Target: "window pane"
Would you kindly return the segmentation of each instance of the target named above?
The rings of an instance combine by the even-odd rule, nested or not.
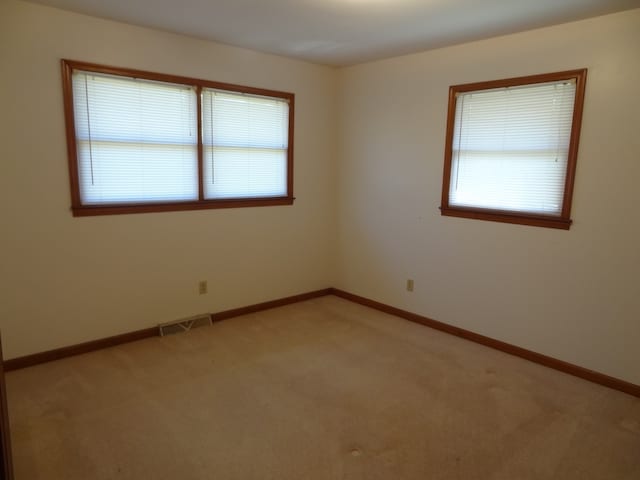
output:
[[[204,171],[204,194],[207,199],[220,198],[280,197],[287,195],[287,173],[289,106],[286,100],[206,89],[203,92],[202,111],[203,115]]]
[[[205,152],[205,198],[233,198],[272,197],[285,196],[287,192],[286,178],[287,168],[287,150],[277,149],[216,147],[206,147]]]
[[[464,93],[457,96],[455,125],[453,137],[449,205],[556,215],[561,215],[575,96],[575,82],[562,81],[557,82]]]
[[[83,205],[92,205],[110,203],[136,203],[195,200],[198,196],[197,154],[197,148],[187,149],[180,145],[168,145],[103,142],[91,142],[85,141],[78,143],[79,173]]]
[[[73,76],[73,91],[81,202],[86,205],[180,201],[196,200],[198,196],[196,95],[192,88],[179,85],[76,71]]]

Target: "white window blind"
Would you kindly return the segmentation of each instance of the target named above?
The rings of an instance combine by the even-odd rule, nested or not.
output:
[[[269,197],[287,196],[288,128],[289,120],[289,103],[285,100],[203,88],[202,97],[203,161],[204,195],[206,199]]]
[[[82,204],[87,205],[189,201],[198,199],[197,120],[197,102],[195,90],[190,86],[79,71],[74,71],[72,78],[80,195]]]
[[[552,215],[561,215],[576,88],[575,81],[562,81],[462,93],[458,93],[453,139],[449,199],[449,206],[471,207]]]

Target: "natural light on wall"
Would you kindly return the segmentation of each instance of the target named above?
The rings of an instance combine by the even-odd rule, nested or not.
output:
[[[575,81],[563,81],[471,92],[461,92],[457,94],[452,150],[449,196],[449,206],[468,207],[525,212],[548,215],[561,215],[576,88]]]

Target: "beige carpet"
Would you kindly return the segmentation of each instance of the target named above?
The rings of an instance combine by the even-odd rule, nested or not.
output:
[[[620,393],[331,296],[225,321],[184,334],[147,340],[9,373],[7,380],[17,480],[60,479],[68,480],[117,479],[181,480],[202,479],[440,479],[444,480],[531,479],[640,479],[640,399]]]

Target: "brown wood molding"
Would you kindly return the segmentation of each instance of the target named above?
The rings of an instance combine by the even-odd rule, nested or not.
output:
[[[549,216],[544,216],[528,215],[525,217],[521,215],[515,215],[497,210],[466,208],[454,207],[440,207],[441,215],[463,218],[468,218],[498,222],[541,227],[569,230],[572,223],[570,219],[566,220]]]
[[[1,339],[0,340],[0,445],[0,480],[14,480],[12,457],[11,443],[10,426],[7,401],[2,352]]]
[[[464,329],[382,303],[335,288],[327,288],[314,291],[210,314],[213,321],[218,321],[300,302],[328,295],[334,295],[359,304],[447,333],[460,337],[545,366],[640,398],[640,386],[626,381],[597,372],[504,342]],[[4,371],[10,371],[122,344],[156,336],[158,335],[158,329],[154,327],[110,337],[12,359],[4,361]]]
[[[254,199],[245,199],[239,200],[235,199],[225,200],[207,200],[186,202],[143,204],[114,205],[110,206],[84,206],[72,207],[73,216],[80,217],[106,215],[132,214],[143,213],[168,212],[213,209],[240,208],[293,205],[295,198],[281,197],[272,197],[274,198]]]
[[[374,309],[447,333],[481,344],[489,347],[545,366],[640,398],[640,385],[635,384],[588,369],[514,345],[504,342],[417,314],[388,305],[332,287],[331,294]]]
[[[152,337],[158,336],[158,327],[152,327],[118,335],[69,346],[7,360],[3,362],[5,371],[10,371],[28,367],[47,362],[94,351]],[[319,290],[296,295],[211,314],[212,321],[217,321],[282,306],[299,302],[331,294],[331,288]]]
[[[294,160],[293,156],[295,105],[295,97],[294,93],[207,80],[176,75],[159,73],[72,60],[62,59],[61,63],[68,164],[71,192],[71,210],[74,217],[179,211],[293,205],[294,201],[293,190],[293,174]],[[150,201],[138,203],[108,203],[93,205],[84,205],[81,199],[75,119],[73,84],[73,72],[81,71],[162,82],[191,87],[196,91],[197,139],[198,190],[198,200],[160,203]],[[287,149],[286,195],[275,197],[260,197],[223,199],[205,199],[203,174],[204,152],[202,133],[202,89],[211,89],[279,99],[289,104],[289,115]]]
[[[213,322],[217,321],[270,309],[291,304],[300,302],[332,294],[333,288],[327,288],[319,290],[292,296],[238,308],[210,314]]]
[[[28,367],[47,362],[94,351],[122,344],[153,337],[158,335],[158,328],[156,327],[131,332],[73,345],[15,358],[4,361],[4,365],[5,371],[10,371]]]
[[[486,81],[460,85],[452,85],[449,90],[445,144],[445,149],[441,203],[441,215],[524,225],[569,230],[573,221],[570,217],[583,109],[587,73],[587,69],[572,70],[490,81]],[[562,208],[560,215],[540,215],[519,211],[510,211],[453,206],[449,204],[451,175],[453,158],[453,146],[457,99],[460,93],[482,91],[526,85],[565,81],[566,80],[576,80],[576,89],[568,154]]]

